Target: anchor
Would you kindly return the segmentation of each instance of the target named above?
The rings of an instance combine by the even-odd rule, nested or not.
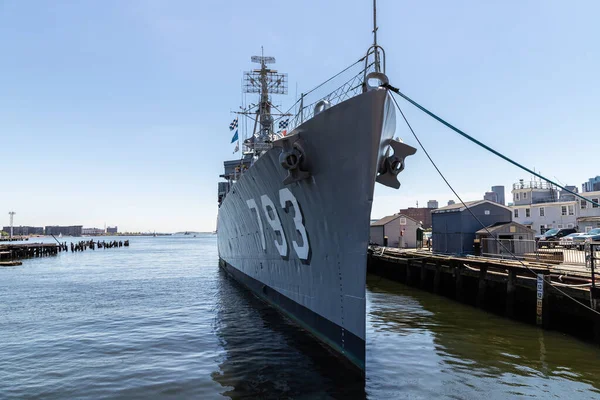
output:
[[[309,172],[302,169],[301,165],[305,157],[304,151],[301,145],[301,141],[300,134],[298,133],[293,135],[289,135],[273,142],[273,146],[282,148],[282,151],[279,156],[279,161],[283,168],[288,171],[288,176],[284,179],[283,184],[285,185],[305,179],[311,176]]]
[[[390,139],[388,144],[393,150],[393,154],[389,156],[389,147],[379,166],[376,182],[392,188],[398,189],[401,185],[396,176],[405,168],[405,158],[416,153],[416,149],[400,141]]]

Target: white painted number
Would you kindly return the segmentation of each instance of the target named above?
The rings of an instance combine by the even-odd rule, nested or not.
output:
[[[260,231],[261,242],[263,250],[264,251],[266,251],[266,246],[264,232],[262,222],[259,211],[258,212],[258,207],[254,199],[249,199],[248,201],[247,199],[247,204],[250,209],[255,211]]]
[[[285,210],[288,202],[291,203],[294,209],[294,219],[295,227],[301,238],[302,245],[300,246],[297,241],[293,240],[292,244],[297,255],[300,259],[305,261],[308,260],[309,254],[309,244],[301,210],[296,199],[288,188],[284,188],[279,191],[280,203],[281,207]]]
[[[292,245],[298,258],[304,261],[308,261],[310,253],[310,245],[304,222],[303,214],[297,200],[288,188],[284,188],[279,191],[279,201],[281,208],[289,212],[288,205],[289,203],[294,210],[294,214],[293,218],[296,232],[299,236],[300,241],[292,240]],[[288,247],[287,240],[279,215],[273,202],[267,195],[261,195],[262,208],[264,215],[274,232],[276,237],[274,241],[275,246],[282,257],[288,257]],[[255,211],[260,231],[262,248],[266,251],[266,241],[262,222],[256,201],[253,199],[248,199],[247,204],[250,209]]]
[[[274,241],[276,247],[279,253],[282,257],[287,257],[288,253],[288,249],[287,242],[279,216],[275,208],[275,205],[267,195],[262,195],[261,200],[264,214],[268,222],[272,228],[276,235],[276,239]],[[279,243],[277,236],[279,236],[281,243]]]

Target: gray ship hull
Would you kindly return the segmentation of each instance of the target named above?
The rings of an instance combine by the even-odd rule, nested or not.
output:
[[[274,147],[258,159],[229,190],[220,207],[218,217],[218,242],[220,265],[234,277],[363,370],[365,362],[365,294],[367,249],[369,237],[369,225],[377,167],[395,131],[395,112],[387,90],[377,89],[359,95],[322,112],[300,126],[291,133],[299,135],[305,155],[304,165],[311,177],[286,185],[282,183],[289,174],[278,161],[282,148]]]

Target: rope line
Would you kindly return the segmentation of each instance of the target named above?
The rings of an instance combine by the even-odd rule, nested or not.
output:
[[[394,96],[391,97],[402,116],[408,127],[423,151],[442,179],[443,179],[446,184],[464,207],[468,210],[471,215],[482,227],[490,236],[495,238],[495,240],[508,253],[518,262],[531,273],[535,276],[539,275],[524,263],[497,238],[493,236],[489,230],[465,203],[449,182],[433,160],[416,134],[399,105]],[[590,307],[571,296],[560,289],[553,284],[550,279],[546,279],[544,275],[543,279],[549,286],[571,300],[589,310],[599,315],[600,315],[600,312]]]
[[[600,204],[584,197],[579,194],[568,189],[564,186],[557,183],[515,161],[490,147],[459,129],[419,104],[401,92],[399,89],[388,84],[383,84],[382,86],[387,88],[397,94],[416,107],[434,119],[472,142],[485,149],[506,161],[543,180],[577,197],[598,207]]]

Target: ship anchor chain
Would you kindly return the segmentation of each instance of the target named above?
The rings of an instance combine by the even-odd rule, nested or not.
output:
[[[284,179],[283,184],[285,185],[305,179],[310,177],[310,172],[303,170],[301,166],[306,157],[301,145],[300,134],[297,134],[288,136],[273,142],[273,147],[281,147],[282,151],[279,156],[279,162],[284,169],[288,171],[288,176]]]

